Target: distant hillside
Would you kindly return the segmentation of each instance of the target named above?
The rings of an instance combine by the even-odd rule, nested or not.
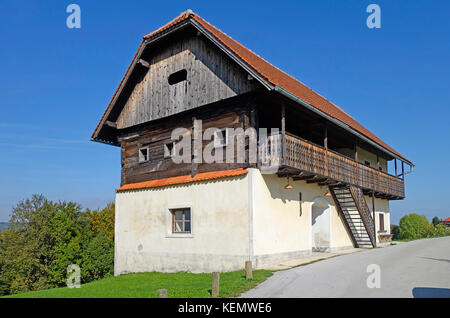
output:
[[[8,229],[9,225],[7,222],[0,222],[0,230],[4,230]]]

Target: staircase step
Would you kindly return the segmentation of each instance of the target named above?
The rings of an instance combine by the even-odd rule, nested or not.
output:
[[[346,224],[351,232],[357,246],[360,247],[372,247],[371,239],[367,231],[362,218],[370,215],[370,211],[367,206],[361,189],[353,186],[347,186],[338,188],[330,187],[330,189],[334,194],[335,202],[339,207],[339,211],[343,214]],[[356,194],[356,198],[352,196]],[[358,207],[363,210],[360,211]]]

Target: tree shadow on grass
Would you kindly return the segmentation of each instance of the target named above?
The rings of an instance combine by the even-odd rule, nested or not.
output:
[[[412,293],[414,298],[450,298],[450,289],[444,288],[440,288],[420,287],[417,287],[413,288]]]

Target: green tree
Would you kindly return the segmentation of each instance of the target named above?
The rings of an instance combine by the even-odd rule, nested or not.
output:
[[[429,223],[425,215],[412,214],[408,214],[401,218],[399,225],[399,239],[417,239],[431,237],[434,235],[434,231],[433,226]]]
[[[399,238],[399,226],[394,224],[391,224],[390,228],[391,228],[392,239],[394,240],[398,240]]]
[[[61,286],[66,283],[67,267],[71,264],[76,264],[80,265],[83,257],[83,251],[87,245],[87,241],[89,238],[89,234],[86,228],[88,224],[88,219],[86,214],[82,213],[81,208],[78,204],[71,202],[62,202],[55,204],[56,214],[49,220],[51,243],[52,247],[51,249],[52,261],[50,267],[50,275],[49,279],[54,285]]]
[[[85,253],[81,267],[82,269],[82,278],[83,282],[87,282],[104,278],[112,275],[114,267],[114,244],[113,239],[103,232],[100,232],[90,241]]]
[[[434,218],[433,216],[432,222],[433,226],[437,227],[436,226],[442,221],[436,216]]]
[[[13,209],[10,221],[10,229],[4,233],[2,240],[2,267],[1,280],[7,282],[11,293],[16,293],[53,287],[48,281],[49,269],[52,259],[50,227],[50,221],[56,212],[55,206],[41,195],[33,195],[32,198],[21,202]]]
[[[29,199],[22,201],[13,208],[9,229],[5,231],[0,231],[0,295],[52,288],[65,285],[67,277],[67,267],[71,264],[77,264],[81,266],[82,283],[112,275],[113,271],[114,249],[114,204],[108,204],[102,211],[89,211],[83,212],[80,206],[73,202],[51,202],[41,195],[34,195]]]
[[[93,230],[97,233],[103,232],[111,238],[115,237],[114,236],[115,209],[114,203],[109,203],[105,208],[100,211],[94,210],[93,211],[87,210],[86,212]]]
[[[115,207],[113,203],[109,203],[105,208],[100,211],[95,210],[91,211],[87,210],[87,214],[93,236],[90,240],[83,259],[82,268],[82,278],[84,282],[100,279],[112,275],[114,267],[114,225]]]

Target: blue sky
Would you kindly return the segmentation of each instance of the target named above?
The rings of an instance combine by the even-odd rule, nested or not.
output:
[[[450,213],[446,204],[449,170],[450,104],[449,74],[450,68],[450,3],[446,1],[366,1],[362,0],[330,1],[169,1],[32,1],[1,1],[0,95],[1,99],[0,136],[0,221],[7,221],[13,205],[35,193],[41,193],[53,200],[72,200],[81,203],[83,207],[98,208],[114,199],[114,189],[120,184],[120,152],[118,148],[88,141],[90,136],[125,71],[143,36],[189,8],[277,66],[300,80],[335,103],[416,164],[415,172],[406,177],[406,200],[391,202],[392,222],[396,223],[403,214],[414,212],[424,214],[430,219],[434,216],[449,217]],[[67,29],[66,24],[66,8],[71,2],[81,6],[82,29]],[[366,8],[371,2],[381,6],[382,29],[367,29],[365,22],[367,17]]]

